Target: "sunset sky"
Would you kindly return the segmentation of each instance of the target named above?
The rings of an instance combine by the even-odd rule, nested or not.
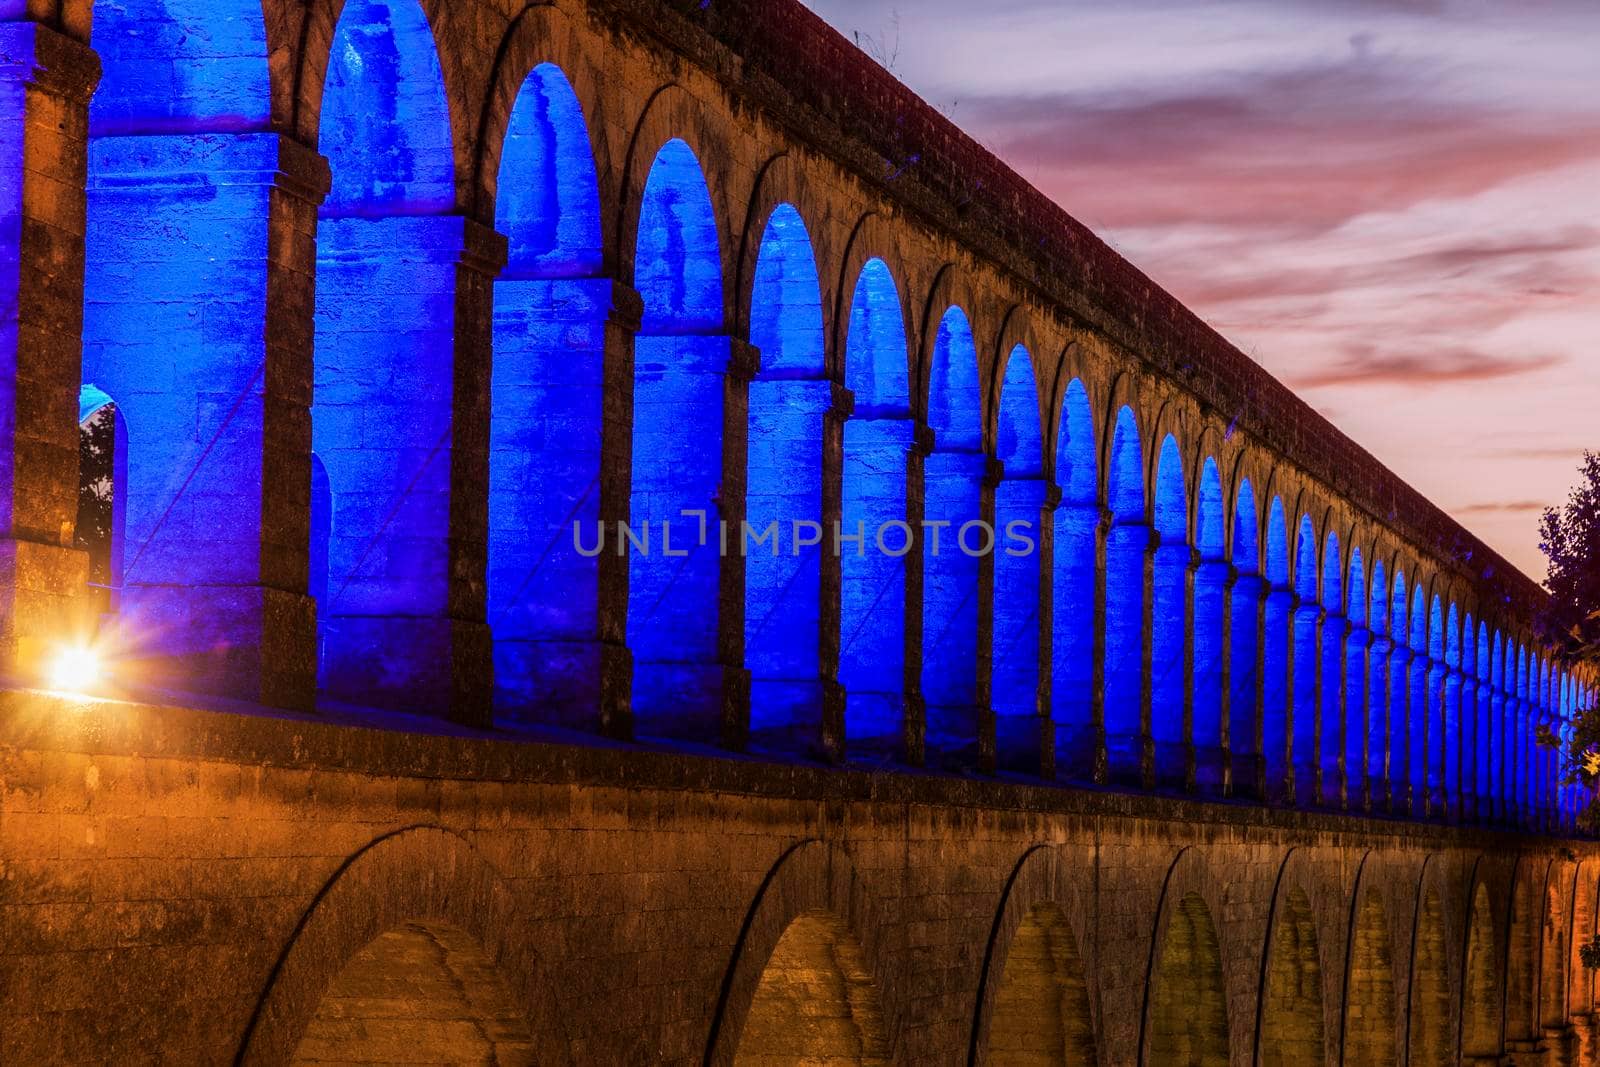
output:
[[[1600,229],[1600,1],[1502,3],[1411,0],[1124,1],[1114,5],[1071,0],[807,0],[811,7],[1197,312],[1370,451],[1535,579],[1545,576],[1536,527],[1541,508],[1565,499],[1583,448],[1600,444]]]

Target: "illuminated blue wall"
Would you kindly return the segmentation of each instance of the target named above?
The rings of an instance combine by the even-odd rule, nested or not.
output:
[[[636,531],[651,525],[650,551],[632,550],[629,556],[628,642],[633,655],[633,709],[640,734],[713,739],[719,731],[721,690],[717,658],[717,612],[719,573],[718,505],[722,478],[723,399],[730,346],[724,330],[719,240],[711,201],[697,157],[684,141],[673,139],[659,149],[646,180],[639,218],[633,278],[644,304],[642,327],[635,341],[631,522]],[[705,539],[700,543],[701,519],[683,512],[705,512]]]
[[[332,508],[326,601],[319,605],[323,688],[337,697],[432,712],[448,686],[447,604],[450,438],[455,272],[463,245],[463,219],[452,215],[453,181],[447,106],[439,60],[425,17],[415,0],[350,0],[336,28],[322,105],[319,143],[332,168],[332,190],[322,209],[318,230],[313,448],[326,468]]]
[[[1443,679],[1443,698],[1441,705],[1439,747],[1442,751],[1442,779],[1445,798],[1455,798],[1461,794],[1461,759],[1467,739],[1462,729],[1462,684],[1460,670],[1462,663],[1461,628],[1458,607],[1453,601],[1448,607],[1445,622],[1444,647],[1444,662],[1447,672]]]
[[[1208,455],[1202,465],[1196,505],[1195,545],[1198,561],[1193,584],[1193,625],[1190,637],[1193,648],[1192,738],[1195,749],[1197,785],[1208,791],[1220,790],[1224,726],[1222,719],[1223,666],[1226,653],[1223,627],[1228,569],[1225,553],[1226,525],[1229,519],[1216,460]]]
[[[874,542],[883,524],[905,521],[907,454],[915,436],[909,402],[907,342],[901,300],[895,281],[884,261],[872,258],[863,267],[852,291],[845,355],[846,386],[854,392],[854,413],[844,426],[842,533],[849,537],[864,529],[865,543],[841,542],[842,559],[840,680],[847,693],[846,738],[870,750],[890,751],[900,744],[903,714],[905,556],[892,554],[902,547],[905,531],[889,528],[884,533],[885,552]]]
[[[1052,658],[1052,716],[1057,728],[1058,766],[1064,769],[1092,767],[1097,738],[1093,727],[1096,560],[1096,531],[1100,517],[1095,426],[1088,396],[1081,380],[1068,381],[1062,402],[1056,451],[1056,479],[1062,490],[1062,500],[1055,513]]]
[[[1145,575],[1150,536],[1145,517],[1144,466],[1138,426],[1132,409],[1124,405],[1118,412],[1111,443],[1107,485],[1107,504],[1113,523],[1106,535],[1104,678],[1104,724],[1110,772],[1119,781],[1136,783],[1140,774],[1145,733],[1143,719],[1143,663]]]
[[[1228,608],[1231,613],[1229,660],[1229,746],[1235,781],[1251,791],[1259,790],[1261,782],[1256,781],[1256,760],[1260,754],[1258,735],[1260,727],[1259,673],[1257,661],[1263,581],[1260,559],[1259,514],[1253,487],[1247,478],[1241,480],[1232,517],[1233,531],[1232,563],[1236,576]]]
[[[1367,657],[1370,640],[1368,629],[1369,594],[1361,549],[1357,546],[1352,548],[1345,592],[1349,625],[1343,642],[1344,738],[1343,771],[1347,800],[1353,806],[1360,804],[1365,787],[1367,766],[1366,747],[1369,741]]]
[[[1339,538],[1331,529],[1324,542],[1321,587],[1321,604],[1325,613],[1317,654],[1320,658],[1320,681],[1318,705],[1319,728],[1317,760],[1321,771],[1322,792],[1319,801],[1333,806],[1338,803],[1344,740],[1340,677],[1345,648],[1345,599]]]
[[[1185,773],[1187,738],[1185,734],[1186,649],[1189,633],[1186,605],[1190,551],[1187,539],[1188,506],[1184,477],[1184,463],[1175,438],[1169,434],[1161,441],[1155,480],[1154,525],[1157,542],[1152,563],[1151,660],[1151,731],[1155,742],[1158,778],[1168,785],[1182,785]]]
[[[139,635],[139,652],[179,655],[259,642],[259,623],[234,623],[213,591],[220,586],[250,586],[259,583],[266,288],[269,196],[278,168],[276,136],[265,133],[270,115],[265,27],[259,3],[243,0],[192,5],[171,14],[159,0],[131,0],[96,7],[92,43],[102,60],[103,78],[90,104],[83,326],[83,379],[113,397],[126,432],[125,535],[121,633]]]
[[[996,457],[1002,465],[1002,479],[995,488],[995,525],[998,542],[993,557],[994,595],[991,643],[991,706],[996,714],[997,757],[1002,768],[1038,772],[1041,740],[1040,699],[1040,596],[1042,579],[1040,543],[1047,491],[1044,475],[1041,406],[1030,354],[1021,344],[1008,353],[1000,383],[996,431]]]
[[[794,521],[822,522],[823,421],[831,402],[831,385],[826,376],[824,324],[815,255],[801,216],[791,204],[780,204],[771,214],[764,230],[754,275],[750,313],[750,342],[760,350],[761,373],[749,386],[747,522],[758,533],[777,522],[776,540],[767,546],[750,545],[746,558],[745,657],[752,675],[751,730],[757,745],[775,735],[804,733],[807,741],[817,737],[821,714],[820,669],[820,545],[795,549]]]
[[[1265,574],[1269,589],[1264,604],[1262,714],[1263,762],[1268,797],[1278,797],[1288,779],[1289,728],[1288,681],[1289,631],[1293,594],[1289,585],[1289,554],[1285,513],[1281,498],[1274,497],[1269,508],[1266,531]]]
[[[1492,680],[1492,666],[1490,637],[1487,623],[1479,619],[1476,640],[1475,673],[1476,758],[1474,769],[1478,817],[1485,819],[1493,818],[1493,796],[1492,761],[1498,740],[1495,735],[1491,686]]]
[[[1422,815],[1428,810],[1428,750],[1430,739],[1428,728],[1430,702],[1427,688],[1429,637],[1427,602],[1420,578],[1413,584],[1409,618],[1409,644],[1411,655],[1408,674],[1408,762],[1413,814]]]
[[[602,276],[600,213],[592,149],[579,103],[560,68],[543,63],[528,73],[513,107],[497,180],[496,229],[508,238],[508,264],[494,287],[494,344],[490,430],[487,587],[489,623],[494,633],[495,710],[508,717],[582,721],[598,702],[598,564],[575,548],[574,523],[591,549],[598,541],[605,325],[612,284]]]
[[[1410,777],[1409,766],[1410,721],[1409,714],[1409,688],[1406,680],[1410,654],[1410,633],[1407,621],[1406,581],[1404,571],[1397,570],[1392,587],[1389,619],[1392,648],[1387,671],[1389,718],[1389,775],[1394,813],[1403,814],[1409,810]]]
[[[949,524],[939,530],[936,552],[931,529],[924,539],[922,690],[926,705],[926,744],[929,752],[953,757],[974,747],[978,735],[976,689],[979,559],[960,550],[958,538],[962,525],[981,519],[981,487],[985,466],[978,360],[968,320],[960,307],[951,306],[941,317],[934,341],[929,377],[928,420],[934,435],[934,451],[924,460],[924,522]]]
[[[1509,791],[1507,787],[1506,770],[1510,746],[1504,685],[1506,680],[1506,646],[1501,631],[1494,631],[1490,668],[1491,683],[1490,714],[1492,744],[1489,769],[1490,787],[1496,816],[1504,819],[1508,813]]]
[[[1317,796],[1313,790],[1319,758],[1318,740],[1320,707],[1318,703],[1317,674],[1319,656],[1317,618],[1319,613],[1317,551],[1315,532],[1309,516],[1302,515],[1295,540],[1294,578],[1296,605],[1290,621],[1293,659],[1291,703],[1292,745],[1296,799],[1301,804],[1315,803]]]
[[[1388,699],[1387,666],[1390,647],[1389,594],[1386,569],[1381,559],[1374,559],[1368,589],[1367,622],[1372,635],[1371,649],[1367,661],[1367,672],[1363,681],[1367,710],[1367,759],[1366,770],[1371,802],[1376,811],[1386,807],[1388,795],[1379,795],[1379,788],[1387,789],[1388,773],[1389,704]]]

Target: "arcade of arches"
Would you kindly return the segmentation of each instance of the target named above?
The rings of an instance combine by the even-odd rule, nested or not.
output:
[[[1531,623],[1542,593],[793,0],[458,0],[0,0],[0,550],[0,960],[0,1062],[352,1062],[1301,1064],[1568,1063],[1592,1056],[1593,977],[1576,960],[1597,929],[1599,862],[1573,832],[1582,797],[1535,738],[1566,735],[1597,680],[1540,646]],[[110,676],[94,697],[32,688],[62,644],[93,643]]]

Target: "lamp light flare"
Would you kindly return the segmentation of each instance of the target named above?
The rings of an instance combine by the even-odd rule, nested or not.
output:
[[[87,692],[95,688],[102,679],[102,671],[99,657],[93,650],[79,646],[70,646],[60,650],[50,665],[47,674],[47,682],[52,689],[70,692]]]

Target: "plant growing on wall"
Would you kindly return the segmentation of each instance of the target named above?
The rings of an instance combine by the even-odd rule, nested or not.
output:
[[[1563,507],[1546,509],[1541,520],[1541,547],[1549,561],[1545,585],[1552,596],[1535,622],[1541,637],[1571,663],[1600,667],[1600,452],[1585,451],[1579,481]],[[1560,780],[1566,784],[1579,784],[1589,791],[1589,799],[1577,817],[1580,830],[1600,834],[1600,799],[1594,791],[1600,775],[1600,705],[1577,708],[1566,740],[1542,724],[1537,730],[1538,743],[1561,754]],[[1580,947],[1587,967],[1600,966],[1600,939]]]

